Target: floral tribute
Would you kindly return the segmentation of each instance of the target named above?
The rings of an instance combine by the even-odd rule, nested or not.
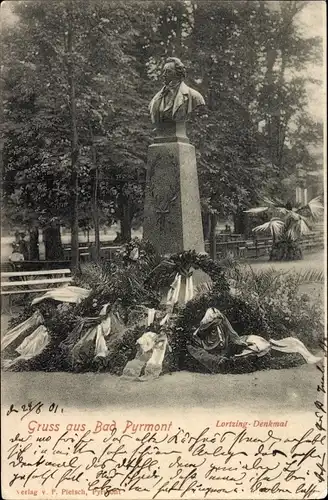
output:
[[[80,371],[104,371],[135,380],[146,380],[157,377],[164,373],[185,370],[213,373],[247,372],[262,369],[294,366],[304,362],[316,364],[320,359],[309,352],[307,347],[316,348],[323,330],[320,308],[310,305],[305,296],[297,293],[301,278],[297,276],[286,276],[272,271],[256,273],[250,270],[241,269],[231,261],[215,262],[205,254],[187,251],[160,258],[148,242],[135,239],[122,247],[112,262],[88,263],[75,275],[73,285],[58,288],[34,299],[12,323],[12,327],[2,339],[2,366],[8,370]],[[194,272],[199,270],[207,277],[207,282],[196,288],[193,278]]]

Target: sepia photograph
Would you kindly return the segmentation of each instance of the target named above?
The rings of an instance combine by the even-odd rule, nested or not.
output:
[[[2,497],[10,500],[25,498],[104,498],[113,494],[124,498],[323,499],[327,491],[326,392],[327,365],[326,300],[326,5],[324,1],[272,0],[15,0],[1,3],[1,332]]]

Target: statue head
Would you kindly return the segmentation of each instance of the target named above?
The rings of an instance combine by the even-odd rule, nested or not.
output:
[[[175,57],[169,57],[166,61],[163,71],[163,75],[164,81],[166,85],[172,82],[179,82],[183,81],[186,75],[186,70],[184,65],[181,60]]]
[[[197,106],[206,104],[204,99],[199,92],[187,86],[183,81],[186,75],[186,69],[181,60],[175,57],[170,57],[166,59],[163,70],[164,87],[155,95],[151,101],[149,106],[152,123],[161,124],[165,123],[166,125],[170,122],[180,123],[179,138],[186,139],[185,131],[181,131],[185,125],[181,125],[186,121],[187,117]],[[163,131],[162,125],[158,127]]]

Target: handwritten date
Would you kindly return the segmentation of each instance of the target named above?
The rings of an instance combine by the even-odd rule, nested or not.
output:
[[[55,414],[63,414],[64,412],[63,408],[61,408],[54,402],[48,405],[45,404],[40,401],[36,403],[31,401],[27,403],[17,406],[11,404],[6,414],[8,416],[12,414],[21,413],[21,421],[27,416],[33,413],[38,415],[42,412],[49,412]]]

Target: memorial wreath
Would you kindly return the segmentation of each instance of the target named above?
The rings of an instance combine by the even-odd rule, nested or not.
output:
[[[229,261],[215,262],[205,254],[187,251],[160,258],[148,242],[135,239],[122,247],[111,263],[88,263],[74,278],[73,285],[51,290],[27,305],[20,317],[12,321],[12,327],[2,339],[3,367],[10,370],[83,371],[105,371],[132,379],[141,380],[157,377],[161,374],[181,370],[199,371],[207,373],[233,373],[248,372],[260,369],[296,366],[302,362],[314,363],[321,359],[312,355],[295,333],[286,330],[280,316],[278,321],[268,314],[263,302],[249,290],[249,297],[240,292],[233,266]],[[208,282],[195,289],[193,276],[198,270],[207,276]],[[320,329],[320,321],[312,322],[313,329]]]

